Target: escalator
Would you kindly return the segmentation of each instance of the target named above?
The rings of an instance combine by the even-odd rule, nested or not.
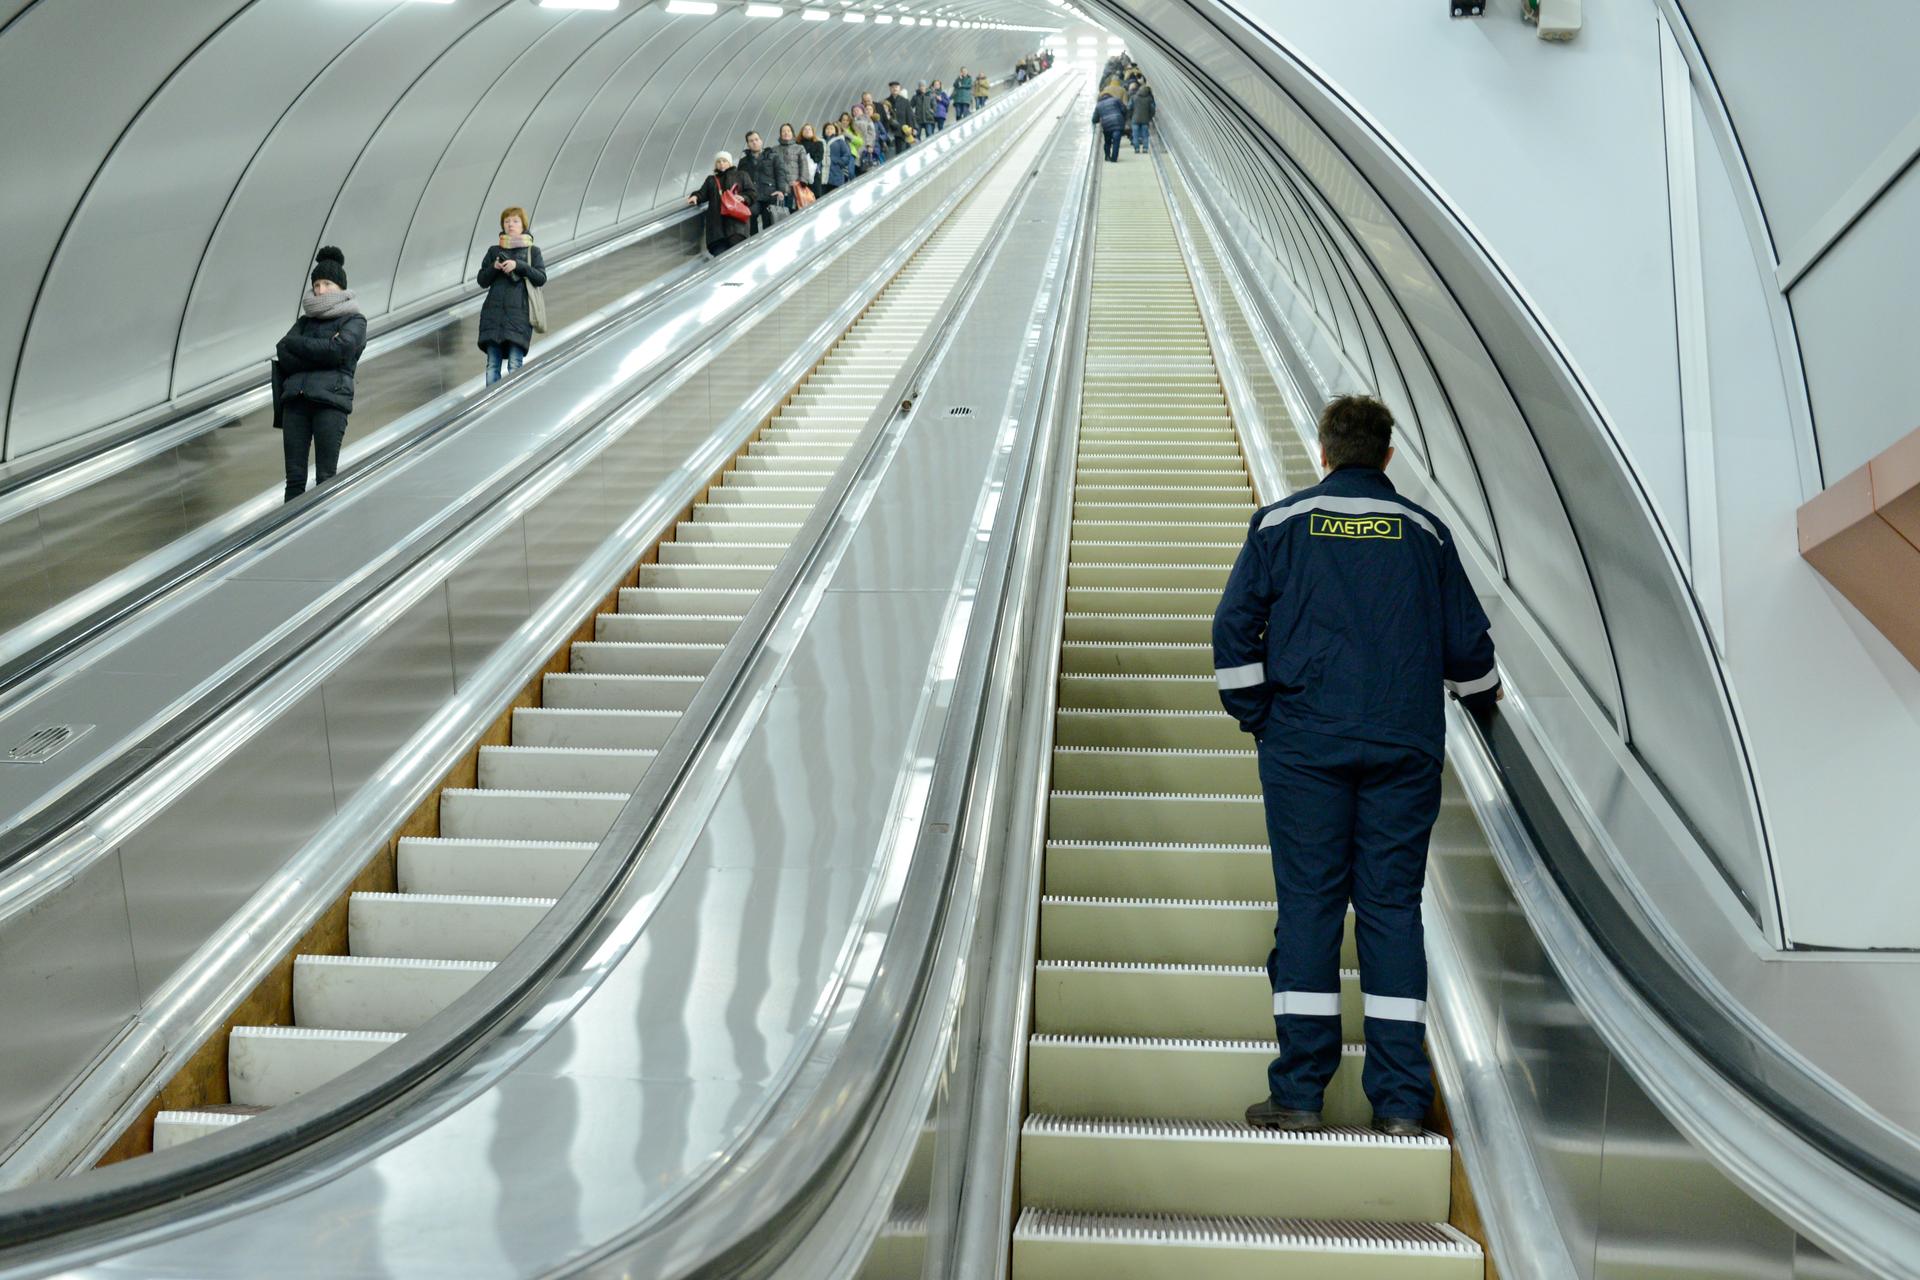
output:
[[[1155,167],[1134,162],[1102,166],[1077,454],[1027,1081],[1027,1116],[1021,1131],[1011,1273],[1020,1280],[1172,1275],[1463,1279],[1483,1274],[1482,1249],[1449,1224],[1451,1151],[1444,1135],[1395,1138],[1372,1132],[1361,1088],[1360,1001],[1350,927],[1344,943],[1341,1005],[1348,1048],[1326,1099],[1327,1131],[1309,1135],[1257,1131],[1242,1123],[1274,1051],[1270,990],[1263,968],[1275,913],[1256,756],[1216,698],[1209,637],[1211,617],[1256,500]],[[1435,840],[1472,830],[1472,817],[1451,790]]]
[[[637,581],[592,621],[592,638],[569,645],[564,668],[543,677],[540,704],[513,712],[509,743],[479,748],[476,785],[440,792],[437,834],[399,839],[394,892],[354,892],[349,899],[346,954],[300,954],[292,962],[292,1026],[237,1025],[228,1032],[227,1104],[157,1114],[154,1149],[179,1145],[296,1098],[379,1053],[463,994],[526,936],[585,865],[815,507],[850,447],[874,415],[1015,193],[1037,138],[998,166],[890,282],[639,569]]]

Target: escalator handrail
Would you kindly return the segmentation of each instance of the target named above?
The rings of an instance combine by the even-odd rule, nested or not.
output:
[[[135,1232],[161,1219],[179,1219],[182,1199],[204,1190],[231,1197],[257,1193],[262,1184],[309,1180],[315,1163],[362,1159],[370,1126],[392,1141],[467,1099],[471,1080],[460,1098],[427,1098],[431,1084],[472,1061],[507,1021],[525,1010],[576,957],[589,929],[604,917],[614,896],[648,875],[659,877],[668,858],[646,863],[648,845],[676,817],[672,804],[698,761],[715,748],[712,731],[723,709],[747,696],[761,642],[799,590],[802,575],[814,565],[823,532],[835,522],[902,398],[893,395],[860,436],[762,595],[718,660],[713,671],[581,876],[536,926],[526,942],[441,1014],[368,1063],[268,1113],[180,1148],[93,1171],[83,1183],[59,1181],[32,1187],[0,1201],[0,1238],[30,1256],[71,1236],[95,1247],[101,1232]],[[1009,94],[952,134],[948,156],[1017,122],[1016,108],[1039,100],[1030,92]],[[895,271],[968,192],[957,188],[873,274],[877,279]],[[948,171],[937,163],[904,178],[902,191],[917,191],[930,174]],[[911,387],[921,361],[910,358],[892,390]],[[919,354],[948,335],[938,323],[930,327]],[[1017,132],[1000,149],[1018,144]]]

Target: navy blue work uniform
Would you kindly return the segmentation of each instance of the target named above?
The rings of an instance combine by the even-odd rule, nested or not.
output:
[[[1349,465],[1255,514],[1213,621],[1213,650],[1221,702],[1257,740],[1279,913],[1268,963],[1279,1052],[1268,1073],[1271,1098],[1280,1107],[1317,1112],[1341,1058],[1339,948],[1349,899],[1354,907],[1367,1045],[1363,1084],[1377,1117],[1421,1120],[1432,1099],[1431,1070],[1424,1052],[1426,969],[1420,902],[1431,830],[1440,810],[1445,688],[1476,707],[1491,703],[1499,687],[1488,620],[1466,577],[1450,532],[1438,518],[1400,496],[1382,470]]]

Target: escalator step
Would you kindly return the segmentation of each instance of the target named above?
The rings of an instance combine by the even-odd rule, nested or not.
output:
[[[1211,1217],[1165,1214],[1135,1215],[1064,1212],[1044,1207],[1023,1209],[1014,1232],[1012,1274],[1016,1280],[1140,1280],[1203,1276],[1210,1280],[1265,1280],[1293,1276],[1322,1280],[1481,1280],[1485,1268],[1481,1249],[1456,1229],[1441,1223],[1337,1223],[1263,1217]]]

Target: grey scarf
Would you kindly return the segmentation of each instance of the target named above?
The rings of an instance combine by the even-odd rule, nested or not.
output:
[[[352,290],[339,290],[320,296],[310,289],[303,294],[300,303],[302,317],[328,320],[362,313]]]

